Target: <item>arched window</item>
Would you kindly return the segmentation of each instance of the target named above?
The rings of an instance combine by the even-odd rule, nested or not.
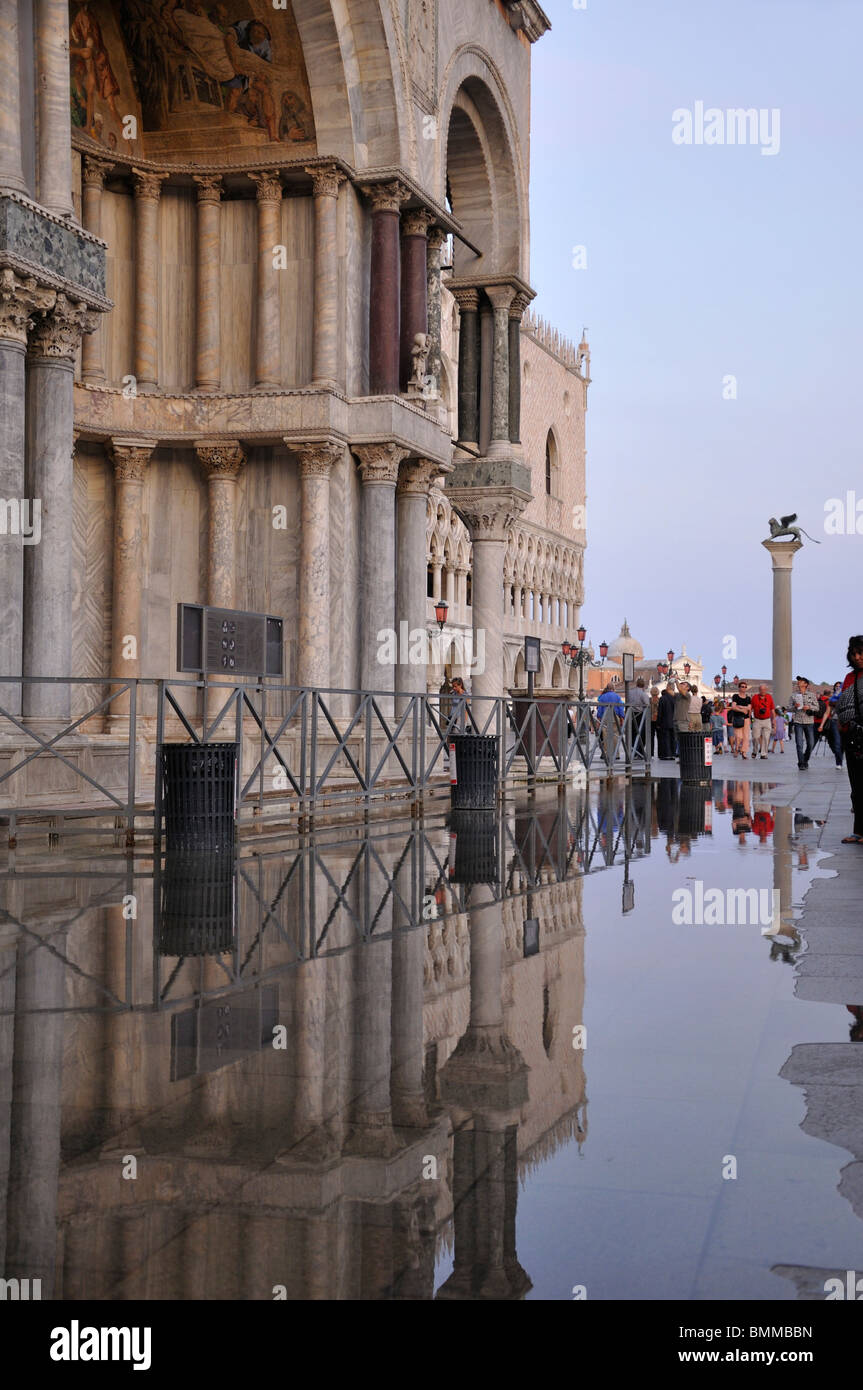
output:
[[[558,475],[559,465],[559,457],[557,445],[553,430],[549,429],[546,439],[545,454],[545,486],[546,494],[550,496],[557,496],[559,492],[559,479]]]

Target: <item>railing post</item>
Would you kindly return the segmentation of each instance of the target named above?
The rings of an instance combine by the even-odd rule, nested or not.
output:
[[[137,702],[137,679],[132,679],[129,683],[129,741],[127,787],[127,806],[125,843],[127,847],[134,845],[136,787],[136,763],[137,747],[136,724]]]
[[[313,813],[316,805],[317,779],[317,740],[319,693],[316,688],[303,690],[302,702],[301,788],[306,799],[304,803],[305,808]],[[307,753],[306,732],[307,717],[309,722],[310,734],[310,753],[308,773],[308,794],[306,790],[306,757]]]
[[[162,808],[163,798],[161,749],[164,741],[165,697],[165,681],[160,679],[156,681],[157,691],[157,714],[156,751],[154,781],[154,852],[157,863],[159,859],[162,825]]]

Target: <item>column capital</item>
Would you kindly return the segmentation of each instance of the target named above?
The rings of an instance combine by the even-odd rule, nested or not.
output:
[[[423,207],[418,209],[411,209],[402,213],[401,218],[401,235],[406,236],[427,236],[429,227],[433,220],[433,214]]]
[[[112,437],[108,442],[108,450],[112,458],[115,480],[127,482],[142,482],[147,467],[155,447],[154,441],[136,438],[124,438]]]
[[[401,463],[398,474],[397,491],[398,496],[412,495],[427,497],[433,479],[441,473],[442,465],[431,460],[420,458]]]
[[[532,297],[518,290],[515,294],[509,307],[509,316],[520,321],[531,300]]]
[[[329,478],[333,466],[344,455],[345,443],[337,440],[325,440],[298,442],[289,437],[285,437],[285,443],[292,452],[296,454],[299,462],[300,478],[315,477]]]
[[[12,340],[22,346],[26,345],[28,331],[33,327],[33,314],[48,311],[56,300],[56,291],[41,288],[34,277],[22,277],[9,267],[4,267],[0,272],[0,339]]]
[[[142,170],[133,167],[132,172],[135,195],[136,199],[156,201],[160,199],[162,183],[167,179],[168,174],[147,170]]]
[[[280,202],[282,198],[283,187],[278,174],[267,172],[249,172],[248,176],[256,185],[256,198],[258,202]]]
[[[512,285],[505,284],[485,286],[485,292],[494,310],[509,310],[517,292]]]
[[[427,234],[428,245],[430,250],[437,251],[443,246],[448,234],[445,229],[437,224],[433,224],[429,226]]]
[[[58,292],[53,306],[36,320],[30,338],[29,347],[31,356],[36,359],[66,360],[72,363],[84,334],[94,332],[98,323],[98,316],[83,303],[71,300],[63,292]]]
[[[85,155],[82,160],[82,182],[85,187],[94,187],[101,190],[107,177],[113,166],[113,162],[89,155]]]
[[[337,198],[341,184],[346,181],[346,176],[336,164],[326,164],[318,166],[308,166],[305,171],[311,176],[314,196],[325,196]]]
[[[399,213],[402,204],[411,196],[409,189],[397,179],[386,183],[365,185],[361,189],[371,202],[373,212],[385,211]]]
[[[207,202],[216,204],[220,203],[223,189],[223,183],[221,175],[194,175],[194,181],[197,186],[197,200],[198,204]]]
[[[460,312],[477,312],[479,305],[479,291],[473,287],[462,287],[460,288],[452,288],[451,291],[459,307]]]
[[[408,455],[409,450],[398,445],[394,442],[385,442],[354,446],[352,451],[356,454],[363,484],[396,484],[398,479],[399,464]]]
[[[468,527],[472,542],[481,541],[506,541],[511,527],[524,510],[530,500],[530,494],[514,488],[493,489],[477,488],[447,490]]]
[[[762,541],[762,545],[767,549],[771,556],[773,570],[791,570],[794,556],[804,543],[795,539],[791,540],[768,540]]]
[[[235,481],[239,475],[246,461],[246,455],[242,445],[238,440],[200,440],[195,442],[194,449],[209,481],[220,479]]]

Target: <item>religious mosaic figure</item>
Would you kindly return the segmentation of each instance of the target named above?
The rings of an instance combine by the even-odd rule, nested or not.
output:
[[[70,65],[73,96],[76,100],[73,110],[80,117],[75,123],[83,125],[89,134],[97,138],[95,99],[97,94],[107,103],[112,116],[120,124],[121,118],[116,106],[116,98],[120,88],[112,68],[109,56],[103,41],[101,29],[90,8],[89,0],[84,0],[74,17],[70,30]]]

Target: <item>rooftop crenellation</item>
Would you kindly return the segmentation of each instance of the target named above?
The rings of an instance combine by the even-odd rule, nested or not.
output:
[[[546,319],[526,309],[522,319],[522,327],[528,333],[542,346],[553,355],[564,365],[580,372],[587,349],[586,339],[577,347]]]

